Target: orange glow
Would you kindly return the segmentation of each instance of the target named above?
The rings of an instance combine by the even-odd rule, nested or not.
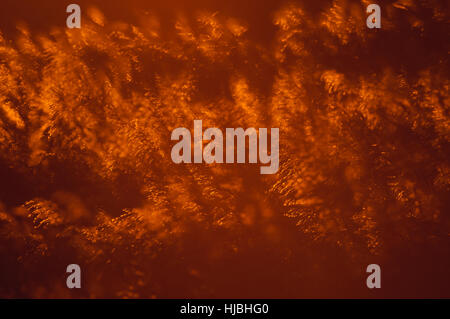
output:
[[[54,0],[38,1],[0,1],[0,298],[295,298],[450,297],[450,201],[450,142],[447,13],[444,1],[381,1],[383,29],[368,29],[365,22],[367,1],[272,1],[161,1],[77,1],[82,9],[82,29],[65,28],[65,3]],[[261,175],[257,164],[174,164],[170,158],[172,129],[191,126],[195,119],[202,119],[205,127],[280,128],[280,168],[276,175]],[[367,264],[379,263],[383,270],[383,290],[371,291],[365,285]],[[68,290],[65,285],[66,265],[78,263],[83,271],[83,289]]]

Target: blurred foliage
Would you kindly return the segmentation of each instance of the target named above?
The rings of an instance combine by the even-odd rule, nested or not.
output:
[[[205,10],[190,16],[178,14],[170,32],[163,31],[157,16],[144,16],[139,23],[110,22],[98,9],[90,8],[80,30],[55,28],[48,34],[35,34],[21,24],[17,38],[0,35],[0,215],[1,297],[318,297],[369,296],[364,287],[365,266],[375,261],[391,269],[391,283],[382,296],[449,296],[449,152],[448,8],[445,1],[382,1],[382,30],[368,30],[365,25],[367,1],[355,2],[339,0],[281,5],[273,14],[274,37],[268,46],[249,37],[252,26],[248,21]],[[191,127],[194,119],[203,119],[203,127],[280,127],[280,171],[274,176],[260,176],[258,167],[250,165],[175,165],[170,158],[170,132],[177,127]],[[417,290],[399,286],[398,272],[410,267],[412,261],[419,264],[408,271],[417,276],[432,269],[436,274],[418,285]],[[65,286],[65,267],[71,263],[79,263],[83,272],[83,290],[69,291]]]

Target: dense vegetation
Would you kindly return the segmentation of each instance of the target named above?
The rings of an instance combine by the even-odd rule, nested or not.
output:
[[[338,0],[273,5],[267,36],[257,36],[259,27],[249,14],[236,17],[220,10],[182,11],[173,14],[170,26],[156,14],[144,14],[131,22],[110,22],[98,8],[84,11],[83,26],[79,31],[56,27],[45,33],[18,23],[17,33],[5,32],[0,37],[0,291],[1,297],[310,297],[431,296],[450,297],[449,282],[450,182],[448,44],[448,5],[443,1],[382,1],[382,30],[367,29],[365,7],[369,3]],[[191,127],[194,119],[202,119],[205,127],[280,127],[280,171],[274,176],[261,176],[258,165],[175,165],[170,158],[170,132],[177,127]],[[382,265],[384,289],[374,292],[365,287],[365,267],[372,262]],[[65,287],[65,267],[72,262],[82,266],[82,290],[71,291]]]

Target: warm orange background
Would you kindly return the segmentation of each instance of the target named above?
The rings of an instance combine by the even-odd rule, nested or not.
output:
[[[449,28],[448,1],[429,0],[376,1],[382,7],[382,30],[366,28],[366,1],[207,1],[74,1],[82,7],[82,29],[67,30],[65,8],[71,1],[0,1],[0,298],[138,297],[143,298],[250,297],[254,298],[351,297],[450,297],[450,241],[449,81],[448,76]],[[203,127],[280,127],[280,170],[276,175],[260,176],[259,165],[216,165],[172,164],[170,132],[181,125],[192,129],[193,119],[203,119]],[[78,263],[82,270],[82,289],[69,290],[66,286],[66,265]],[[366,287],[366,267],[373,262],[382,268],[382,289],[370,290]]]

